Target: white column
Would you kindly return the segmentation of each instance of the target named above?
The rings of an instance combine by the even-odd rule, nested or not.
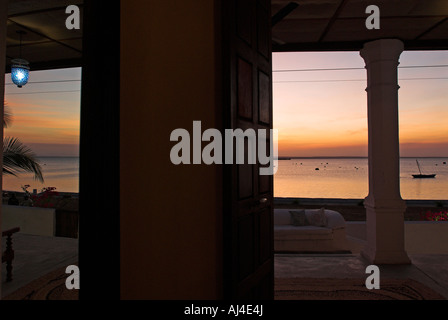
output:
[[[398,117],[398,85],[397,68],[399,64],[399,58],[404,48],[403,44],[400,40],[392,39],[382,39],[366,43],[360,53],[366,64],[367,73],[368,119],[368,153],[369,175],[369,193],[365,200],[367,232],[367,244],[361,254],[373,264],[406,264],[410,262],[405,249],[404,226],[404,213],[406,206],[400,192],[399,124]]]
[[[0,123],[3,123],[4,103],[4,91],[5,85],[4,81],[5,77],[6,55],[6,28],[8,5],[8,0],[2,0],[0,3]],[[0,168],[4,167],[3,166],[3,161],[2,147],[0,150]],[[2,229],[1,205],[0,207],[0,232]],[[3,141],[3,125],[0,136],[1,141]],[[3,283],[1,269],[0,270],[0,283]],[[2,190],[2,178],[0,175],[0,190]],[[3,252],[0,240],[0,253]],[[1,299],[1,284],[0,286],[0,301]]]

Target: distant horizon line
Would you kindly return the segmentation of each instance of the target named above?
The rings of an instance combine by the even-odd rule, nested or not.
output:
[[[77,155],[35,155],[36,158],[78,158],[81,156]]]
[[[369,157],[367,156],[280,156],[276,157],[277,160],[294,159],[334,159],[363,158],[367,159]],[[77,155],[36,155],[37,158],[78,158],[81,156]],[[417,156],[419,157],[411,156],[402,156],[399,158],[448,158],[448,156]]]
[[[368,159],[368,156],[291,156],[293,157],[285,156],[280,156],[276,158],[278,159],[276,160],[295,159],[355,159],[360,159],[360,158],[364,159]],[[402,156],[399,158],[448,158],[448,156],[417,156],[419,157],[411,156]]]

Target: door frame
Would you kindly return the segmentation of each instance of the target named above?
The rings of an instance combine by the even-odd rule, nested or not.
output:
[[[120,0],[109,0],[106,5],[103,1],[85,0],[83,7],[83,48],[80,135],[79,196],[79,236],[80,300],[91,300],[96,299],[107,300],[120,299],[120,133]]]

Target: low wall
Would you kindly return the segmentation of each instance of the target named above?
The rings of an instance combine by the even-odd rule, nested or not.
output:
[[[448,254],[448,222],[416,221],[405,221],[405,249],[408,254]],[[348,236],[365,241],[366,239],[366,222],[354,221],[346,221],[346,232]]]
[[[55,209],[49,208],[32,207],[8,205],[2,205],[2,231],[16,227],[20,227],[22,233],[34,235],[49,236],[55,236]]]
[[[274,204],[290,204],[299,203],[302,205],[319,205],[323,206],[328,205],[349,205],[360,206],[363,202],[365,198],[355,199],[333,198],[304,198],[282,197],[274,197]],[[438,205],[443,204],[444,206],[448,205],[448,200],[415,200],[403,199],[405,202],[407,207],[411,206],[424,207],[438,207]]]

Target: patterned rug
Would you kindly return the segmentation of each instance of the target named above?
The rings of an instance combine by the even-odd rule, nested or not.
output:
[[[443,296],[425,285],[412,279],[381,279],[380,284],[380,289],[374,289],[370,290],[365,287],[365,279],[346,279],[312,278],[275,278],[275,300],[446,300]]]
[[[365,279],[304,278],[275,278],[275,300],[446,300],[443,296],[425,285],[412,279],[381,279],[380,284],[380,289],[374,289],[370,290],[365,287]],[[79,296],[79,290],[68,290],[65,285],[67,275],[64,267],[53,271],[42,277],[33,281],[9,295],[3,298],[3,300],[78,300]]]
[[[70,290],[66,288],[65,281],[69,275],[65,273],[66,267],[64,267],[53,271],[44,276],[33,281],[2,299],[3,300],[78,300],[79,290]]]

